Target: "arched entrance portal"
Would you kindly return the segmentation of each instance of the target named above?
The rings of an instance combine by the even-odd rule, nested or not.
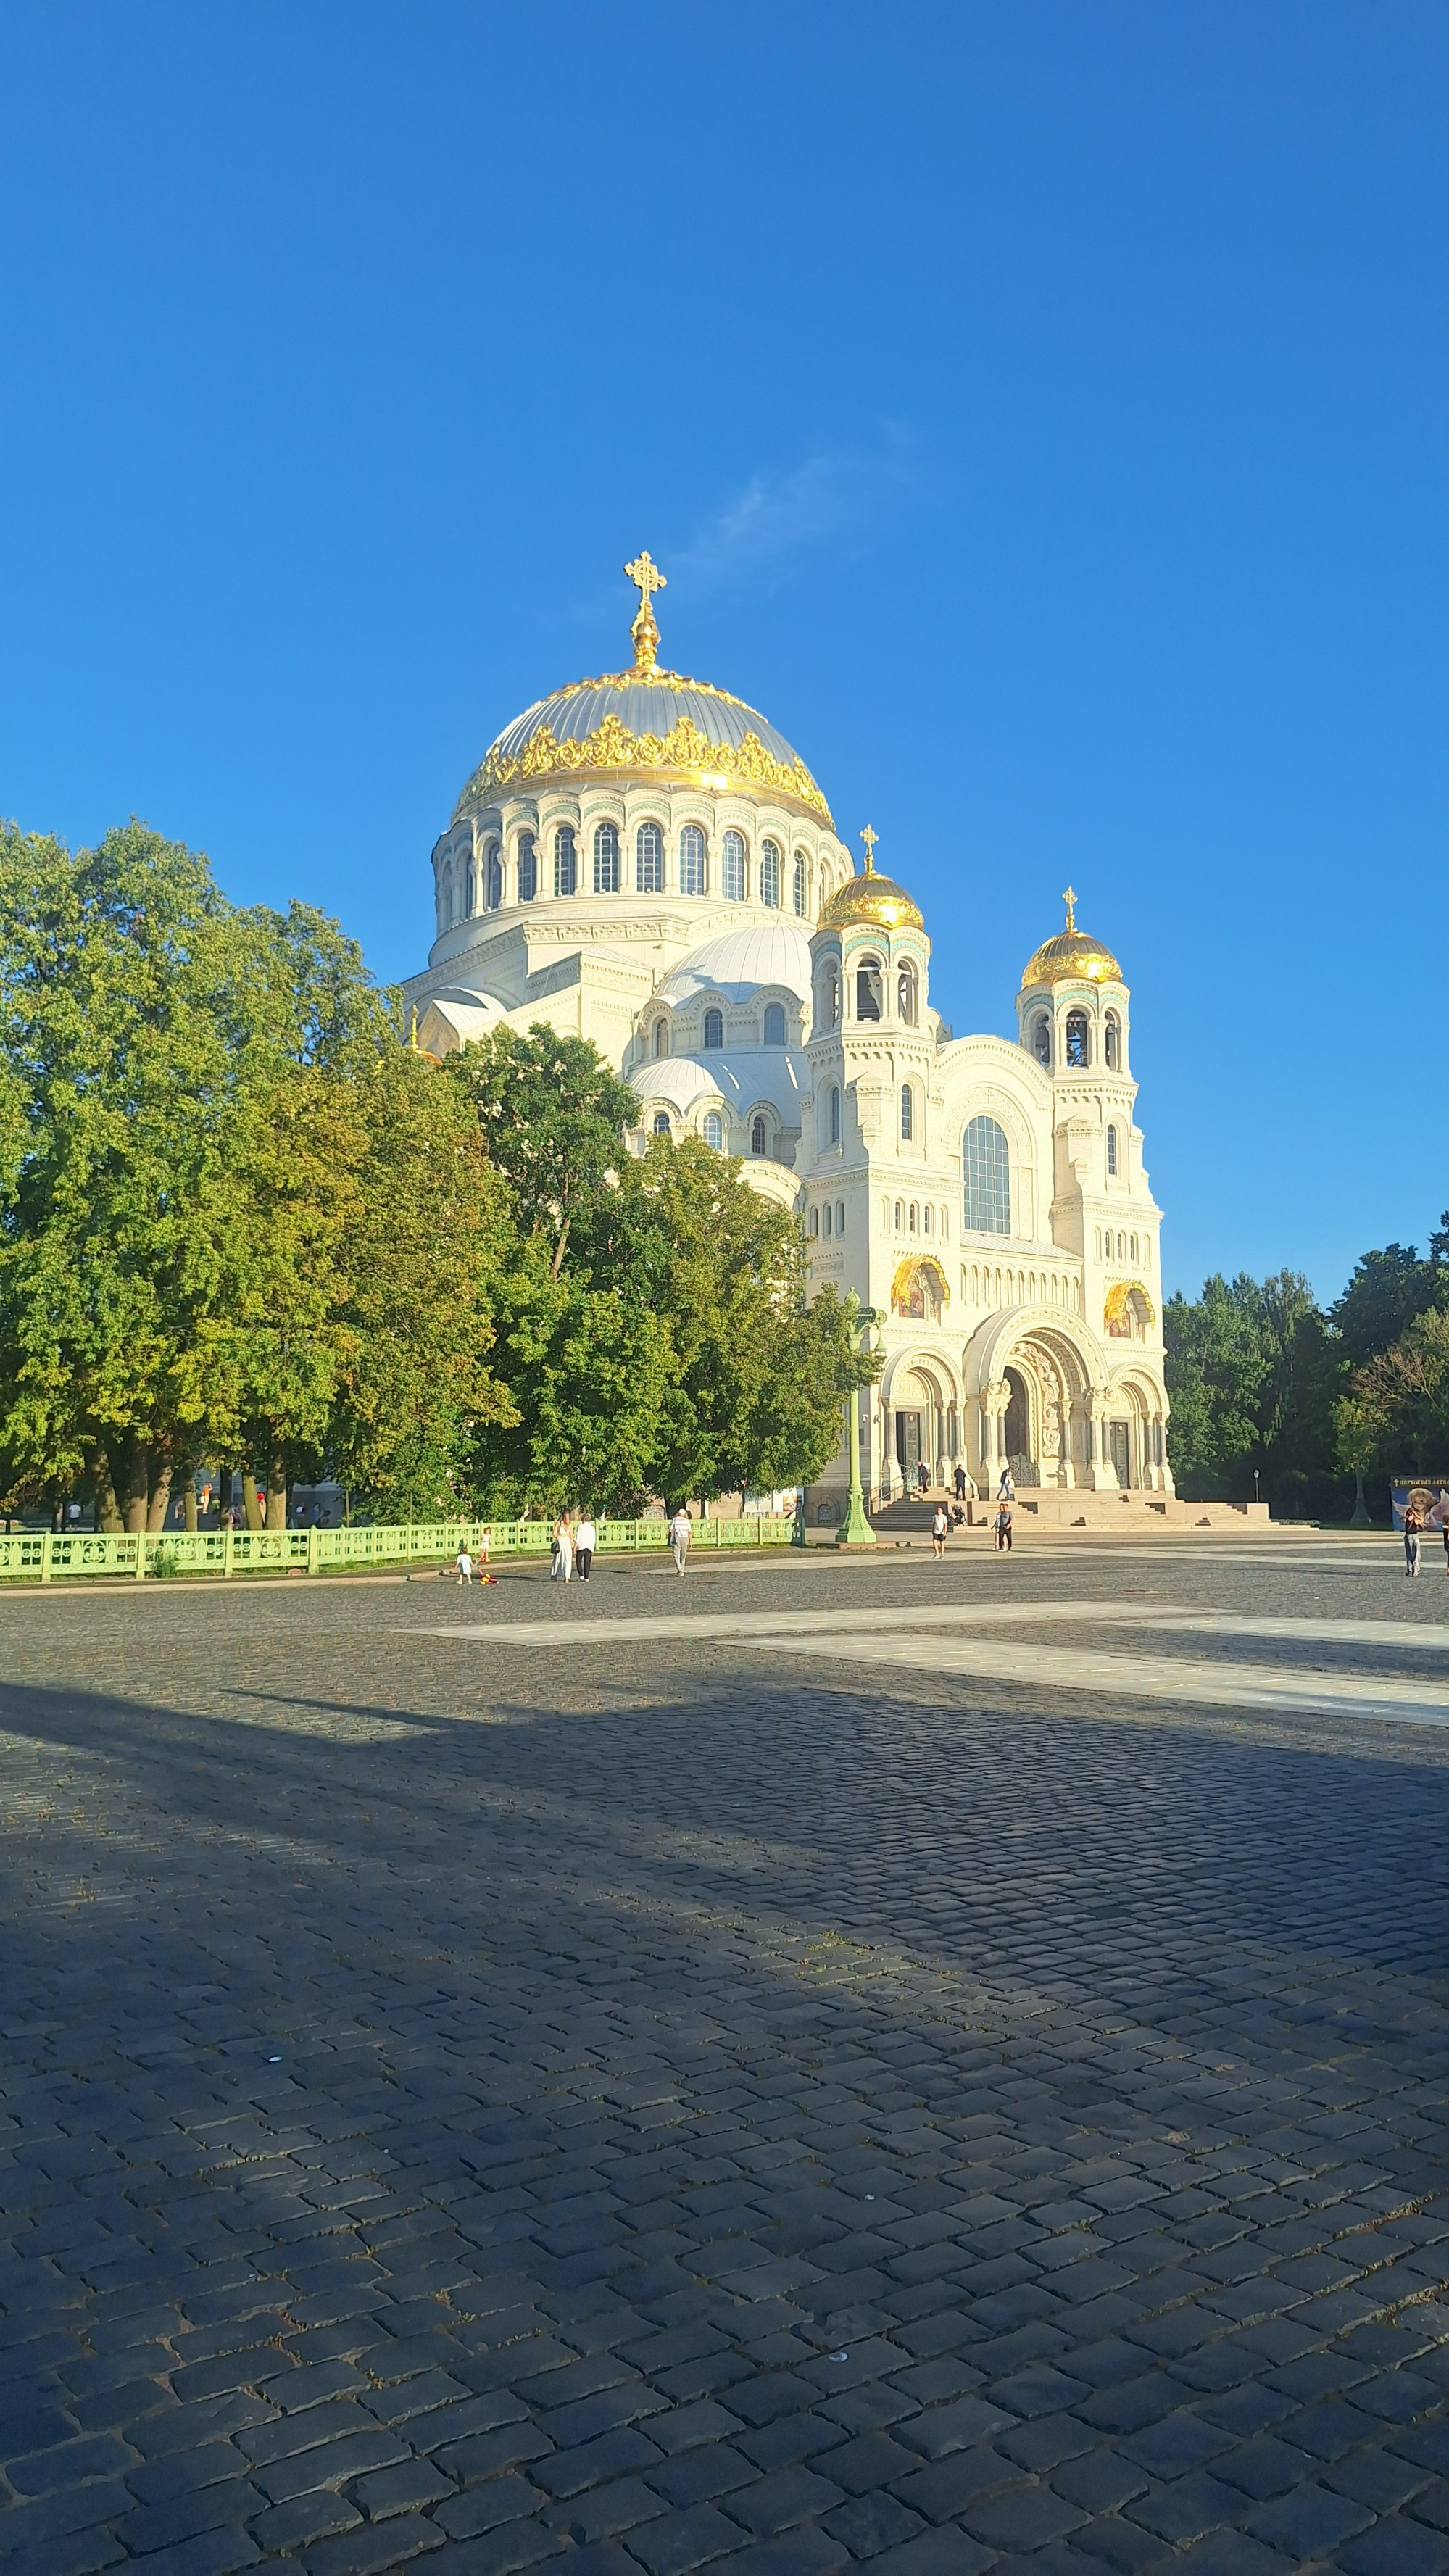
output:
[[[1034,1486],[1039,1481],[1037,1465],[1032,1452],[1031,1407],[1029,1391],[1023,1375],[1013,1366],[1003,1372],[1009,1395],[1003,1425],[1003,1446],[1016,1483]]]

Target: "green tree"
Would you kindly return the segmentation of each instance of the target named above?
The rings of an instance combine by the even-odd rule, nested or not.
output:
[[[1355,1370],[1396,1344],[1414,1318],[1449,1298],[1449,1237],[1442,1231],[1431,1238],[1430,1258],[1422,1260],[1415,1246],[1395,1243],[1362,1254],[1343,1292],[1328,1311],[1344,1360]],[[1442,1224],[1449,1226],[1449,1212]]]
[[[1302,1274],[1283,1271],[1259,1282],[1242,1273],[1230,1284],[1219,1274],[1209,1278],[1195,1304],[1175,1295],[1164,1307],[1167,1383],[1171,1404],[1169,1447],[1175,1481],[1185,1497],[1252,1497],[1256,1468],[1267,1497],[1289,1510],[1322,1503],[1331,1490],[1336,1458],[1334,1408],[1343,1367],[1332,1335]]]
[[[637,1095],[612,1072],[592,1044],[536,1024],[524,1035],[506,1027],[448,1058],[447,1078],[461,1085],[475,1109],[489,1158],[510,1182],[520,1232],[538,1232],[547,1243],[553,1276],[561,1272],[573,1225],[588,1213],[624,1157],[623,1132],[640,1117]]]
[[[1355,1470],[1442,1474],[1449,1459],[1449,1310],[1434,1308],[1413,1317],[1401,1337],[1387,1350],[1377,1353],[1355,1372],[1336,1411],[1344,1461]]]

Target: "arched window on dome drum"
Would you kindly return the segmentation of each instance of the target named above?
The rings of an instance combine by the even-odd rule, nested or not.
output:
[[[882,975],[879,961],[871,956],[860,960],[856,973],[856,1020],[878,1022],[882,1015]]]
[[[593,881],[595,894],[616,894],[620,889],[620,858],[618,830],[613,822],[604,822],[596,828],[593,850]]]
[[[686,825],[679,835],[679,883],[681,895],[703,895],[707,889],[706,843],[703,830],[695,825]]]
[[[840,1094],[838,1087],[832,1086],[829,1092],[828,1107],[829,1141],[832,1146],[839,1145],[841,1138]]]
[[[663,835],[659,824],[645,823],[639,827],[636,838],[636,887],[641,894],[658,894],[664,891],[664,860]]]
[[[1046,1069],[1050,1069],[1052,1052],[1050,1016],[1045,1012],[1038,1012],[1030,1023],[1029,1042],[1030,1048],[1039,1063]]]
[[[671,1122],[667,1112],[662,1110],[655,1113],[653,1120],[653,1133],[657,1136],[668,1136],[671,1132]]]
[[[1106,1168],[1108,1176],[1115,1177],[1118,1173],[1118,1138],[1116,1126],[1109,1123],[1106,1132]]]
[[[1065,1059],[1068,1066],[1074,1068],[1086,1068],[1090,1061],[1090,1033],[1087,1013],[1079,1008],[1068,1012],[1065,1029]]]
[[[913,1094],[911,1085],[902,1085],[900,1096],[900,1135],[902,1141],[910,1141],[913,1133]]]
[[[1108,1012],[1105,1022],[1105,1061],[1107,1069],[1116,1072],[1121,1071],[1121,1022],[1116,1012]]]
[[[802,850],[795,853],[793,876],[793,907],[796,917],[803,917],[807,907],[807,874],[808,864],[806,855]]]
[[[778,1003],[766,1005],[763,1024],[763,1042],[766,1047],[784,1047],[787,1041],[786,1013],[783,1006]]]
[[[654,1024],[653,1033],[653,1053],[656,1059],[667,1057],[670,1051],[670,1038],[669,1021],[661,1016]]]
[[[898,970],[897,999],[898,1015],[903,1024],[911,1026],[916,1024],[918,1005],[918,990],[916,974],[913,966],[905,964]]]
[[[781,857],[778,845],[766,838],[761,847],[760,872],[760,901],[766,907],[779,908],[781,901]]]
[[[704,1013],[703,1034],[703,1046],[706,1051],[714,1051],[723,1048],[723,1023],[722,1012],[717,1008],[711,1007]]]
[[[438,895],[438,925],[440,933],[451,927],[453,894],[451,863],[445,863],[440,873]]]
[[[562,826],[556,831],[554,857],[554,896],[572,897],[577,891],[577,862],[574,830],[571,826]]]
[[[537,857],[535,836],[530,832],[520,834],[517,846],[518,856],[518,892],[520,902],[533,902],[537,894]]]
[[[740,833],[732,830],[726,832],[723,838],[721,853],[721,892],[725,900],[744,901],[746,888],[746,852],[744,838]]]
[[[488,909],[496,911],[501,908],[503,897],[502,867],[499,850],[496,844],[489,847],[486,863],[486,904]]]
[[[766,1122],[764,1116],[757,1114],[752,1121],[751,1130],[751,1151],[753,1155],[762,1156],[766,1153]]]
[[[704,1141],[710,1150],[720,1153],[723,1149],[724,1135],[722,1118],[718,1112],[706,1113],[703,1128]]]
[[[963,1223],[972,1231],[1006,1235],[1010,1233],[1010,1165],[1006,1135],[997,1121],[985,1115],[970,1119],[963,1137]]]

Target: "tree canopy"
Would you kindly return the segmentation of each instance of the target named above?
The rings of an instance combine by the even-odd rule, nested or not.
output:
[[[808,1480],[836,1450],[847,1389],[868,1377],[833,1293],[809,1300],[798,1219],[753,1191],[738,1166],[694,1143],[627,1149],[638,1102],[591,1045],[543,1027],[501,1031],[439,1068],[402,1043],[400,1016],[337,926],[306,906],[236,908],[218,890],[205,858],[133,821],[87,851],[8,827],[0,831],[0,1487],[13,1498],[91,1490],[105,1525],[160,1528],[172,1486],[202,1462],[245,1469],[279,1525],[293,1480],[337,1475],[357,1509],[398,1518],[588,1502],[598,1511]]]

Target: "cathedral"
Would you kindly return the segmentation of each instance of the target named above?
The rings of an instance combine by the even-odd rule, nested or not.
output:
[[[877,1505],[964,1469],[981,1495],[994,1494],[1008,1464],[1020,1495],[1050,1519],[1078,1518],[1084,1495],[1169,1498],[1158,1226],[1134,1112],[1128,988],[1113,952],[1078,926],[1069,890],[1065,924],[1026,961],[1015,1003],[1016,1037],[955,1036],[930,1003],[931,939],[912,895],[875,865],[872,829],[857,871],[810,769],[775,726],[731,693],[661,667],[654,599],[665,578],[644,552],[625,570],[639,591],[630,669],[561,687],[507,725],[467,783],[432,854],[436,932],[427,970],[404,987],[420,1046],[439,1057],[502,1025],[545,1024],[592,1041],[638,1094],[636,1143],[689,1134],[739,1161],[754,1186],[799,1216],[814,1289],[829,1284],[870,1311],[883,1371],[860,1403],[860,1483]],[[846,1444],[808,1498],[814,1522],[839,1521],[850,1481]]]

